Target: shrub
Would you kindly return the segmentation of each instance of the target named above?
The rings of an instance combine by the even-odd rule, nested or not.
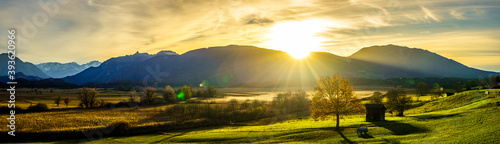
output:
[[[184,85],[180,90],[179,88],[177,95],[178,99],[182,100],[183,101],[184,101],[191,98],[192,97],[191,88],[192,87],[188,86]]]
[[[231,111],[236,110],[238,105],[238,101],[235,99],[231,99],[228,103],[227,111]]]
[[[199,89],[201,90],[193,90],[192,94],[193,92],[192,97],[206,98],[207,97],[206,92],[206,91]]]
[[[454,86],[455,87],[453,87],[456,93],[459,93],[463,91],[462,84],[461,82],[457,82]]]
[[[133,127],[133,125],[129,122],[125,120],[120,119],[118,120],[113,121],[107,125],[108,129],[113,129],[114,132],[122,132],[127,130]]]
[[[266,112],[267,108],[263,107],[250,108],[245,110],[234,109],[239,106],[237,101],[233,101],[226,104],[177,104],[170,107],[165,108],[165,113],[170,116],[177,118],[177,120],[194,119],[205,119],[218,122],[224,124],[253,120],[254,120],[275,114],[271,112]]]
[[[430,89],[427,83],[423,82],[419,82],[417,85],[417,96],[423,96],[428,94],[430,90]]]
[[[33,106],[28,107],[28,111],[35,112],[39,112],[48,111],[49,109],[45,103],[39,103]]]
[[[243,104],[242,102],[240,106],[240,110],[245,110],[249,108],[250,108],[250,106],[249,101],[251,100],[247,100],[243,102]]]
[[[112,103],[106,102],[102,99],[98,100],[97,105],[96,103],[95,107],[111,107],[112,105]]]
[[[81,106],[87,108],[97,107],[98,105],[97,97],[99,96],[99,92],[94,88],[95,89],[90,89],[83,87],[85,88],[80,89],[79,93],[78,91],[79,98],[81,101],[80,107]]]
[[[130,103],[131,102],[136,102],[136,100],[138,97],[137,92],[134,90],[135,91],[130,91],[128,94]]]
[[[165,101],[170,103],[174,103],[178,101],[177,94],[176,96],[174,89],[170,86],[168,85],[164,88],[163,93],[164,94],[162,94]]]
[[[128,108],[133,107],[139,106],[138,105],[138,103],[136,102],[120,102],[114,105],[115,108],[126,107],[130,107]]]
[[[217,89],[213,86],[209,86],[208,88],[207,86],[206,95],[205,97],[213,98],[217,96]]]
[[[412,100],[411,101],[411,97],[407,96],[405,91],[402,89],[389,89],[387,93],[387,103],[388,109],[399,112],[398,113],[398,116],[404,116],[404,114],[403,114],[406,109],[410,108]]]
[[[54,101],[54,105],[55,103],[57,107],[58,107],[61,101],[61,97],[59,95]]]
[[[156,88],[150,87],[144,89],[144,93],[141,97],[141,103],[151,103],[153,102],[155,97],[157,96],[157,92]]]
[[[278,109],[284,110],[285,114],[288,110],[289,112],[293,111],[309,109],[309,105],[311,102],[308,98],[308,96],[305,91],[301,90],[298,90],[294,92],[280,93],[275,97],[274,97],[272,102],[273,108]]]
[[[377,91],[375,92],[374,92],[370,99],[370,103],[373,104],[382,104],[382,102],[383,96],[381,92]]]
[[[67,108],[69,104],[69,102],[72,100],[70,98],[66,98],[65,97],[64,102],[66,105]]]

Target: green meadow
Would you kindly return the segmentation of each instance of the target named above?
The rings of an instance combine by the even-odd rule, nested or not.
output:
[[[498,103],[500,103],[499,90],[488,89],[467,91],[450,96],[439,98],[435,100],[426,99],[420,102],[413,103],[416,107],[409,109],[404,117],[398,117],[386,112],[386,121],[380,122],[366,122],[363,115],[353,115],[344,117],[340,122],[341,130],[334,131],[335,122],[331,120],[315,121],[307,116],[307,111],[267,118],[265,120],[269,124],[255,124],[251,122],[237,123],[231,125],[199,128],[173,131],[165,131],[142,135],[109,137],[98,140],[90,141],[83,139],[67,140],[55,142],[118,143],[500,143],[500,137],[500,116],[500,111]],[[368,127],[368,135],[359,136],[356,132],[356,127]],[[489,91],[489,95],[485,95],[485,91]]]

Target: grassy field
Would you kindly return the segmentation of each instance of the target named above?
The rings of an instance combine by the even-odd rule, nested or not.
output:
[[[145,135],[122,137],[113,137],[87,142],[90,143],[134,143],[138,142],[145,143],[190,143],[194,142],[199,143],[237,143],[244,142],[267,143],[295,143],[299,142],[312,143],[496,143],[500,142],[500,126],[497,121],[500,121],[500,109],[492,104],[500,101],[498,97],[499,90],[489,90],[492,96],[488,96],[484,95],[484,91],[471,91],[429,102],[420,107],[411,110],[418,111],[436,103],[455,103],[464,99],[473,98],[474,100],[446,110],[439,110],[417,114],[413,114],[402,117],[388,116],[384,122],[366,122],[362,116],[354,116],[341,120],[342,131],[333,131],[335,122],[329,121],[314,121],[310,119],[293,119],[282,122],[267,125],[251,126],[229,126],[194,129],[171,132],[163,132]],[[368,127],[370,135],[358,136],[354,129],[358,127]],[[75,142],[77,141],[68,140],[63,142]]]
[[[79,103],[77,93],[77,89],[18,89],[16,96],[16,107],[25,109],[26,108],[37,103],[45,103],[51,109],[77,108]],[[309,94],[313,92],[312,88],[307,89],[295,87],[288,88],[225,88],[217,89],[226,97],[222,98],[204,99],[203,102],[210,102],[214,101],[221,102],[226,102],[235,99],[240,101],[251,100],[256,100],[271,101],[273,97],[279,93],[303,89]],[[99,90],[100,94],[98,98],[110,103],[116,103],[128,100],[128,92],[108,90]],[[386,91],[389,87],[363,86],[358,86],[354,88],[359,99],[371,96],[376,91]],[[61,99],[70,98],[71,100],[68,107],[61,101],[60,106],[55,106],[54,101],[57,97],[61,97]],[[9,97],[0,97],[0,102],[6,103],[9,99]],[[0,91],[0,94],[8,95],[7,91]]]
[[[500,133],[496,131],[500,128],[497,123],[500,119],[499,115],[500,111],[497,107],[496,102],[500,102],[499,90],[489,90],[491,95],[485,95],[483,90],[479,91],[475,90],[433,100],[428,96],[418,97],[422,101],[413,103],[416,107],[406,111],[407,117],[397,117],[387,113],[385,122],[366,122],[363,115],[348,116],[341,121],[342,131],[333,131],[335,123],[331,120],[323,121],[314,121],[309,118],[310,112],[304,111],[283,114],[279,113],[275,116],[248,122],[241,122],[228,125],[169,131],[164,131],[151,134],[121,137],[110,137],[93,141],[87,143],[133,143],[138,142],[153,143],[157,142],[166,143],[188,143],[192,142],[209,143],[224,143],[247,142],[266,143],[277,142],[346,143],[365,143],[369,142],[382,143],[461,143],[465,142],[482,143],[500,142]],[[48,112],[16,114],[16,130],[21,132],[26,131],[43,133],[52,132],[89,130],[103,128],[112,122],[122,120],[130,122],[136,127],[148,127],[163,126],[178,119],[164,114],[165,110],[173,105],[164,105],[134,108],[94,109],[74,109],[77,105],[75,90],[46,90],[41,94],[28,93],[20,98],[33,102],[47,102],[52,110]],[[235,98],[242,101],[253,98],[266,101],[279,92],[262,90],[222,89],[227,97],[223,98],[204,100],[217,103],[224,103]],[[119,102],[127,99],[126,92],[106,91],[101,91],[101,98],[113,102]],[[52,104],[54,98],[59,95],[75,98],[67,110],[63,103],[59,108]],[[358,127],[369,127],[369,135],[359,137],[354,130]],[[365,93],[369,95],[375,91],[383,91],[383,88],[372,90],[365,89],[356,93]],[[57,142],[84,142],[88,139],[78,139],[76,140],[66,140]],[[7,132],[7,127],[1,127],[0,131]],[[6,125],[8,121],[0,121],[0,125]],[[9,117],[2,113],[1,117]],[[415,94],[409,93],[415,99]]]

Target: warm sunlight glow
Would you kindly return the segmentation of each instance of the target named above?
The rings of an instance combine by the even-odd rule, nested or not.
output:
[[[327,30],[328,22],[324,20],[305,20],[303,21],[294,21],[288,22],[278,23],[271,27],[271,32],[266,36],[269,40],[266,45],[270,48],[287,52],[290,55],[295,58],[299,59],[309,56],[310,52],[320,50],[323,44],[327,39],[318,35],[318,33],[322,32]]]

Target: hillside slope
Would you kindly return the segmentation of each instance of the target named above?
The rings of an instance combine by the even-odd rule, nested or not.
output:
[[[94,81],[97,82],[110,81],[109,77],[124,70],[132,65],[139,63],[143,61],[152,57],[153,56],[146,53],[139,53],[137,52],[136,54],[119,57],[112,58],[103,62],[100,66],[96,67],[91,67],[75,75],[63,78],[64,81],[76,84],[81,84]],[[123,79],[127,79],[125,76]]]
[[[33,64],[29,62],[25,62],[20,59],[17,56],[15,59],[15,69],[16,73],[19,72],[24,74],[25,75],[30,76],[34,76],[42,78],[50,78],[50,77]],[[6,63],[10,60],[8,57],[7,53],[4,53],[0,54],[0,61],[2,61],[0,64],[0,71],[2,72],[0,75],[1,76],[7,76],[8,67],[8,63]]]
[[[110,59],[97,68],[87,70],[74,76],[63,78],[69,82],[80,84],[91,82],[109,82],[127,79],[163,85],[197,85],[205,80],[214,85],[223,86],[301,86],[314,84],[319,76],[330,75],[337,72],[346,77],[353,78],[365,78],[380,79],[405,77],[409,78],[422,77],[456,77],[473,78],[495,75],[500,75],[500,73],[482,71],[467,67],[459,63],[430,52],[423,50],[390,45],[365,48],[350,57],[341,57],[327,52],[313,52],[307,57],[300,60],[292,58],[285,52],[249,46],[228,45],[230,46],[204,48],[190,51],[180,55],[163,54],[149,55],[140,59],[119,63],[112,63],[116,58]],[[411,55],[398,57],[400,52],[411,52]]]
[[[307,118],[288,117],[288,120],[281,122],[277,121],[264,125],[246,126],[248,125],[233,125],[174,131],[168,131],[150,134],[120,137],[114,137],[106,138],[94,141],[89,141],[86,143],[125,143],[129,142],[156,143],[211,143],[215,142],[220,143],[285,143],[289,142],[296,143],[496,143],[500,142],[500,124],[498,124],[500,112],[500,107],[493,106],[490,103],[500,102],[500,90],[487,90],[491,92],[490,96],[484,95],[484,91],[470,91],[458,94],[457,97],[450,96],[429,103],[450,102],[455,102],[460,99],[465,102],[471,98],[476,98],[467,104],[448,109],[409,115],[402,117],[390,116],[390,114],[386,114],[386,121],[380,122],[366,122],[363,116],[360,117],[354,116],[343,119],[340,124],[342,130],[338,131],[334,130],[335,123],[331,120],[317,121]],[[356,132],[356,127],[367,127],[369,130],[368,135],[359,136]],[[69,140],[61,142],[80,142],[80,140]],[[271,120],[284,120],[278,117]]]
[[[373,46],[364,48],[353,54],[349,58],[371,62],[388,66],[397,67],[424,74],[425,75],[408,75],[408,77],[453,77],[470,78],[487,77],[491,75],[497,75],[500,73],[489,72],[468,67],[462,64],[451,59],[446,58],[440,55],[426,50],[415,48],[411,48],[394,45],[387,45],[383,46]]]

